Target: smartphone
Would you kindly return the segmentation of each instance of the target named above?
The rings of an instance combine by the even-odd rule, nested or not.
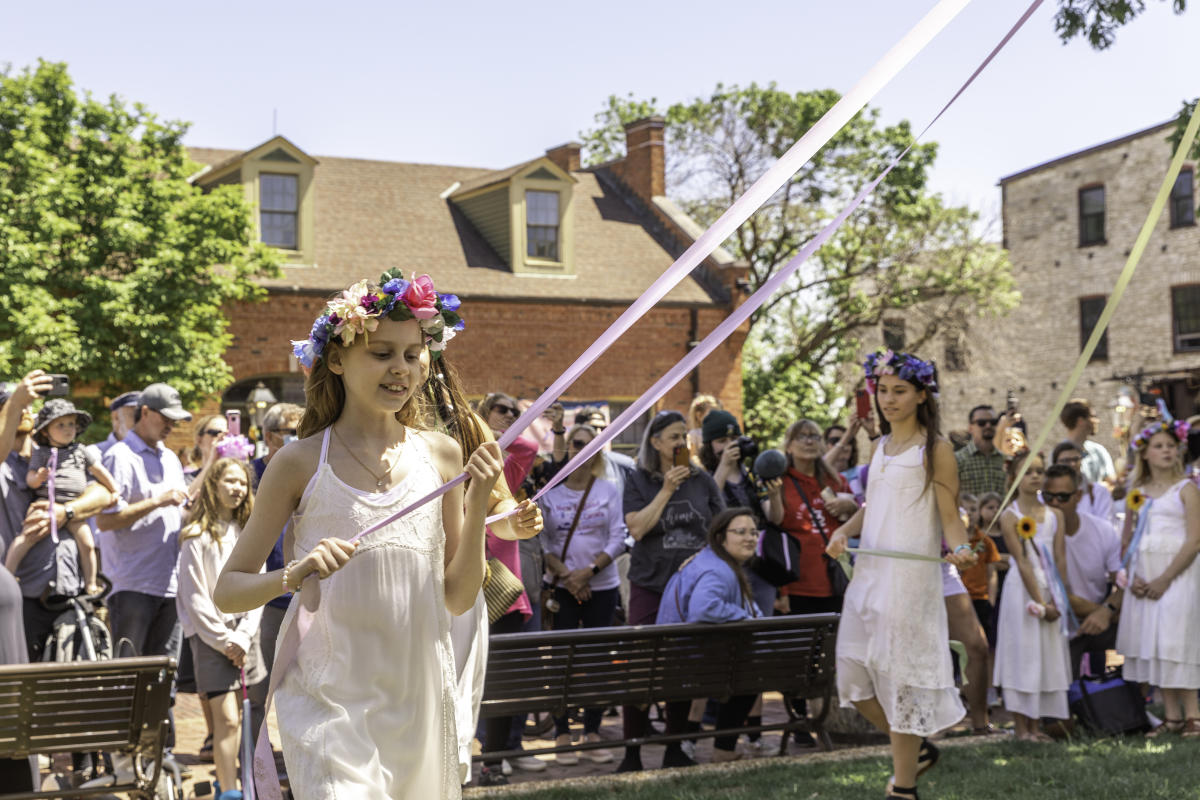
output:
[[[240,435],[240,411],[236,410],[228,410],[225,414],[228,426],[228,435],[232,436],[236,436]]]
[[[856,416],[860,419],[867,419],[870,417],[871,407],[870,393],[865,389],[859,389],[856,393]]]
[[[1011,388],[1007,390],[1006,397],[1006,411],[1011,417],[1011,414],[1019,410],[1018,401],[1015,393]]]
[[[69,379],[67,375],[63,374],[50,374],[45,377],[52,379],[52,385],[45,395],[51,397],[61,397],[69,395]]]
[[[687,445],[676,446],[673,452],[673,467],[691,466],[691,453]]]

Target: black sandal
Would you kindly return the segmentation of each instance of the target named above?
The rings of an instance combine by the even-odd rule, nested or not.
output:
[[[918,768],[916,774],[918,778],[934,767],[940,758],[940,749],[927,739],[922,739],[921,745],[918,756]]]
[[[893,786],[884,800],[919,800],[916,786],[906,788]]]

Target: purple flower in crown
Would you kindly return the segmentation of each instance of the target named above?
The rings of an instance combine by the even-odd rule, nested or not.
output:
[[[383,284],[382,291],[387,294],[392,295],[394,298],[402,296],[408,290],[410,282],[402,278],[392,278]]]
[[[306,368],[311,368],[319,354],[312,340],[291,340],[293,353],[299,362]]]
[[[461,302],[457,296],[452,294],[440,294],[439,298],[441,302],[441,306],[443,310],[456,311],[460,308]]]
[[[321,315],[314,323],[310,333],[310,338],[315,342],[323,346],[328,342],[331,329],[330,320],[328,315]]]

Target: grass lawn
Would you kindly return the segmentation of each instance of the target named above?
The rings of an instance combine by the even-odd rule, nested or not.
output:
[[[1183,800],[1200,797],[1200,740],[1182,740],[1173,736],[1150,743],[1138,737],[1125,740],[1080,740],[1051,744],[1004,742],[943,748],[941,762],[919,782],[921,800]],[[772,798],[843,800],[884,797],[885,783],[891,772],[889,759],[876,757],[820,763],[791,759],[784,761],[763,759],[726,770],[704,769],[667,779],[639,781],[597,780],[594,786],[570,787],[561,784],[551,789],[520,792],[520,797],[547,800],[582,800],[586,798],[619,798],[623,800],[766,800]]]

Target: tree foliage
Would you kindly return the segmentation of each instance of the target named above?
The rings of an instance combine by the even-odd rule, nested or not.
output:
[[[1116,29],[1126,24],[1145,11],[1146,0],[1059,0],[1059,8],[1055,16],[1055,28],[1062,41],[1066,43],[1078,36],[1084,36],[1094,49],[1103,50],[1114,44]],[[1186,7],[1186,0],[1164,0],[1171,3],[1175,13],[1182,13]]]
[[[161,121],[142,104],[129,105],[114,95],[103,102],[74,89],[65,64],[41,62],[36,68],[0,73],[0,375],[16,376],[34,368],[69,374],[73,382],[110,395],[156,381],[170,382],[191,403],[222,389],[232,378],[222,356],[231,340],[222,306],[230,301],[263,299],[266,295],[254,279],[277,274],[278,255],[254,241],[251,207],[240,187],[223,187],[206,194],[187,180],[201,168],[190,160],[182,142],[187,124]]]
[[[815,406],[795,407],[800,386],[807,401],[828,403],[836,383],[836,367],[857,359],[861,336],[895,314],[907,318],[907,347],[941,358],[940,345],[962,346],[970,318],[1011,308],[1018,297],[1005,251],[979,237],[977,215],[966,208],[949,206],[926,188],[927,173],[936,158],[936,144],[916,144],[909,124],[882,125],[877,110],[869,109],[856,116],[724,244],[748,265],[752,290],[772,277],[898,154],[911,145],[912,151],[793,279],[754,314],[744,365],[747,425],[758,434],[774,435],[799,413],[818,413]],[[711,95],[666,108],[668,194],[703,226],[713,222],[840,98],[833,90],[787,93],[773,86],[717,86]],[[656,102],[612,97],[596,118],[597,128],[582,134],[586,155],[591,163],[615,158],[621,125],[657,109]],[[779,414],[791,397],[791,413]]]

